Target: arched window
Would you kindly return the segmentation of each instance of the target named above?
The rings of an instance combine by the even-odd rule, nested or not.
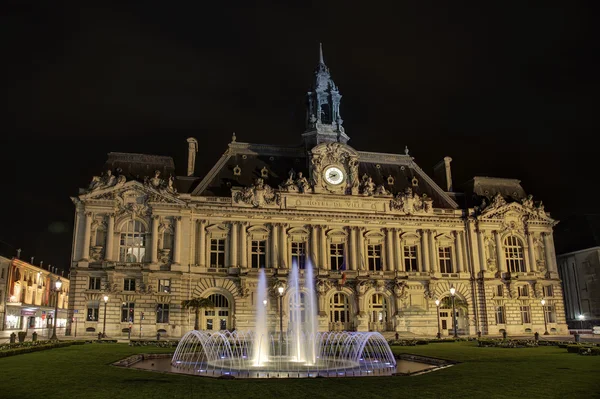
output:
[[[508,272],[525,272],[524,256],[523,255],[524,252],[522,243],[520,239],[512,235],[505,238],[504,243],[505,256],[507,268]]]
[[[119,260],[122,262],[144,262],[145,251],[146,235],[144,224],[137,220],[131,220],[126,223],[121,231],[120,240],[120,245]]]
[[[385,331],[387,328],[388,315],[387,308],[387,301],[384,295],[379,293],[377,293],[370,296],[368,307],[370,330],[375,331]]]
[[[336,293],[331,296],[329,304],[329,312],[330,330],[348,330],[350,323],[350,309],[348,297],[346,294],[339,292],[341,293]]]
[[[303,324],[305,321],[306,298],[305,294],[301,292],[299,295],[293,294],[290,297],[290,322],[294,323],[298,322]]]
[[[214,308],[206,309],[204,310],[206,330],[227,330],[231,325],[231,311],[228,300],[223,294],[213,294],[208,296],[208,299],[214,304]]]

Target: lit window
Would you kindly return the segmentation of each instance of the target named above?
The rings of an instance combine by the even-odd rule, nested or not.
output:
[[[411,271],[415,272],[418,271],[417,252],[417,246],[404,246],[404,255],[405,271],[409,272]]]
[[[382,271],[382,265],[381,258],[382,248],[381,244],[377,244],[373,245],[369,244],[367,247],[367,251],[368,267],[370,271]]]
[[[443,273],[453,273],[452,267],[451,252],[451,248],[449,247],[440,247],[438,250],[439,258],[439,262],[440,272]]]
[[[266,268],[266,241],[262,240],[260,241],[251,241],[251,268]]]
[[[370,327],[375,330],[385,330],[387,321],[387,302],[385,297],[381,294],[373,294],[370,298],[368,311],[369,315],[369,319],[370,323],[375,323]]]
[[[133,220],[128,222],[121,233],[119,259],[122,262],[143,262],[145,254],[145,245],[146,237],[145,228],[141,221]]]
[[[171,283],[170,279],[161,279],[160,281],[159,279],[158,290],[160,292],[170,293],[171,292],[170,281]]]
[[[514,236],[508,236],[504,241],[504,245],[506,261],[507,269],[510,272],[525,272],[525,267],[523,253],[523,247],[520,239]]]
[[[346,323],[350,321],[349,301],[347,295],[343,293],[336,293],[331,296],[329,307],[330,323]]]
[[[99,315],[99,301],[89,301],[87,307],[87,313],[86,320],[89,321],[98,321]]]

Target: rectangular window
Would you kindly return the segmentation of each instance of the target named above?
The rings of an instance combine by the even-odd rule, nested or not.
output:
[[[225,239],[211,239],[210,260],[210,268],[219,268],[224,267],[225,261]]]
[[[156,313],[156,323],[169,323],[169,304],[157,304]]]
[[[344,243],[330,243],[330,266],[331,270],[339,270],[342,265],[344,261]]]
[[[499,297],[503,297],[503,285],[498,285],[496,289],[496,295]]]
[[[259,241],[251,241],[251,268],[266,268],[266,240],[261,240]]]
[[[91,290],[100,290],[101,288],[101,277],[89,277],[89,287],[87,287]]]
[[[213,310],[206,310],[205,312],[205,316],[215,316],[215,311]]]
[[[546,314],[546,319],[547,323],[556,323],[556,317],[555,306],[553,305],[547,305],[543,307]]]
[[[306,242],[291,242],[291,252],[292,264],[297,264],[299,269],[305,269],[306,253]]]
[[[531,310],[529,305],[521,305],[520,307],[522,322],[524,324],[530,324],[531,322]]]
[[[411,271],[415,272],[418,271],[417,252],[417,246],[404,246],[404,255],[405,271],[409,272]]]
[[[449,247],[440,247],[438,250],[440,272],[443,273],[453,273],[452,267],[451,252],[451,248]]]
[[[543,287],[543,296],[546,297],[553,297],[553,287],[552,285],[548,285]]]
[[[124,281],[124,291],[135,291],[135,279],[133,278],[125,278]]]
[[[374,245],[367,245],[368,270],[373,271],[382,271],[382,264],[381,260],[382,252],[382,244],[376,244]]]
[[[86,320],[89,321],[98,321],[99,315],[99,301],[89,301],[87,307],[87,313]]]
[[[121,322],[128,322],[132,323],[135,321],[134,312],[135,304],[130,302],[122,303]]]
[[[496,324],[504,324],[506,323],[505,319],[505,315],[504,306],[502,305],[497,305],[495,309],[495,312]]]
[[[528,286],[522,286],[518,287],[518,293],[519,297],[528,297],[529,295],[529,293]]]
[[[170,282],[172,281],[169,279],[160,279],[158,283],[158,290],[159,292],[170,293],[171,291]]]

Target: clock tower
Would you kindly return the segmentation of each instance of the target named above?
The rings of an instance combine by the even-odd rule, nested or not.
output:
[[[306,151],[319,144],[336,142],[345,144],[350,140],[346,134],[342,125],[343,121],[340,114],[340,107],[341,95],[337,87],[331,78],[328,67],[324,64],[322,46],[320,43],[319,63],[314,73],[315,74],[312,88],[307,94],[307,99],[306,129],[302,136]]]

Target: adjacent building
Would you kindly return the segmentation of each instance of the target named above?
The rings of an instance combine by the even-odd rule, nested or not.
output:
[[[563,284],[566,318],[570,328],[575,329],[588,328],[600,324],[600,215],[581,215],[568,218],[561,226],[557,233],[557,248],[560,253],[557,257],[559,274]]]
[[[32,264],[16,258],[10,259],[0,255],[0,312],[2,316],[2,331],[18,331],[32,329],[42,333],[52,328],[55,321],[58,333],[64,333],[67,323],[67,311],[69,291],[69,279],[54,272]],[[62,284],[60,290],[56,290],[55,282],[60,279]],[[58,316],[54,313],[58,300]]]
[[[283,326],[289,328],[290,307],[304,308],[304,295],[295,296],[286,282],[292,265],[298,265],[303,279],[306,268],[313,267],[317,285],[319,330],[377,331],[415,335],[452,334],[451,288],[455,289],[456,323],[458,334],[522,334],[567,332],[562,295],[552,236],[556,221],[524,191],[518,180],[477,176],[456,190],[452,180],[450,156],[443,159],[428,176],[406,149],[403,154],[361,151],[351,146],[340,113],[341,94],[321,56],[307,99],[306,128],[295,147],[240,142],[235,136],[211,170],[204,177],[194,174],[198,140],[189,137],[187,175],[176,176],[172,157],[109,152],[104,174],[93,178],[90,186],[71,199],[76,206],[71,272],[70,308],[79,334],[95,334],[106,329],[107,335],[180,336],[194,327],[194,312],[180,308],[182,299],[209,297],[216,307],[201,310],[201,328],[211,330],[253,329],[255,320],[257,276],[263,268],[269,279],[270,300],[266,303],[273,330],[279,323],[278,288],[283,287]]]

